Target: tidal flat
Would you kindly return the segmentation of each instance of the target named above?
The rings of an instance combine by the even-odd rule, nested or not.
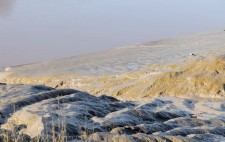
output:
[[[162,40],[147,42],[129,46],[122,47],[100,52],[50,61],[4,68],[0,73],[0,141],[84,141],[133,142],[137,141],[152,142],[170,141],[177,142],[189,142],[206,141],[210,142],[225,141],[225,88],[225,31],[221,30],[179,36]]]

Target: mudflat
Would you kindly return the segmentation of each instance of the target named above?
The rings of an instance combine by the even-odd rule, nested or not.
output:
[[[225,34],[224,30],[219,30],[215,31],[179,36],[163,40],[143,43],[131,46],[117,48],[92,54],[39,63],[18,66],[5,68],[0,74],[0,102],[0,115],[1,131],[14,138],[20,139],[24,138],[29,141],[34,140],[64,140],[71,141],[75,140],[86,141],[173,141],[181,142],[194,141],[224,141],[225,131],[224,105],[225,101]],[[4,134],[0,138],[5,139]]]

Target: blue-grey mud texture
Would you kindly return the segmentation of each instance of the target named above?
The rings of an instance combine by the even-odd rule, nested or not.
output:
[[[28,141],[40,139],[44,141],[48,135],[51,140],[60,135],[68,141],[80,140],[81,141],[104,141],[115,142],[119,141],[123,142],[148,141],[162,141],[185,142],[207,141],[209,142],[224,141],[225,133],[225,113],[224,109],[225,101],[218,101],[194,99],[187,99],[176,97],[159,97],[143,102],[137,102],[121,101],[112,97],[104,95],[97,97],[81,91],[69,89],[56,90],[52,88],[41,85],[12,85],[0,84],[1,100],[0,110],[1,116],[1,133],[17,133],[16,137],[22,137]]]

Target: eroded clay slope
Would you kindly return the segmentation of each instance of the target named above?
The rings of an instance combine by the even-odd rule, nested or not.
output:
[[[41,140],[54,140],[62,141],[63,139],[69,141],[102,141],[115,142],[119,141],[123,142],[146,141],[165,141],[184,142],[207,141],[211,142],[215,141],[224,141],[225,133],[225,101],[188,99],[173,97],[161,97],[142,102],[129,102],[121,101],[105,95],[97,97],[91,95],[87,93],[69,89],[59,90],[44,86],[12,85],[6,85],[2,84],[0,87],[0,93],[1,103],[0,107],[1,123],[0,139],[3,140],[6,136],[3,134],[7,134],[8,138],[13,140],[17,139],[22,141]],[[2,99],[4,98],[12,98],[10,99]]]
[[[178,96],[210,98],[214,98],[223,99],[225,96],[225,59],[224,55],[218,54],[214,56],[207,56],[195,59],[185,62],[177,64],[171,65],[154,65],[141,69],[138,71],[121,74],[113,75],[87,75],[65,74],[57,75],[41,76],[17,77],[7,78],[7,83],[16,83],[39,84],[45,84],[49,85],[54,88],[72,88],[88,92],[95,95],[99,95],[106,94],[120,99],[127,100],[139,100],[161,95],[166,96]]]

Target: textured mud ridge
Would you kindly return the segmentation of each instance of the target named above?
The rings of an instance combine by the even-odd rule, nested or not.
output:
[[[34,76],[26,77],[28,76],[20,77],[13,77],[11,78],[6,76],[7,80],[6,83],[17,83],[36,84],[40,83],[42,84],[46,84],[58,89],[69,88],[73,88],[79,90],[86,91],[91,94],[96,95],[106,94],[117,98],[122,100],[134,100],[150,98],[156,96],[162,95],[167,96],[180,96],[184,95],[188,97],[192,96],[206,98],[214,98],[225,99],[225,55],[220,55],[220,53],[213,56],[207,56],[191,60],[180,64],[168,65],[160,65],[147,67],[135,72],[126,73],[117,75],[98,76],[84,75],[77,75],[69,74],[54,76],[55,75],[50,76],[32,77]]]
[[[177,141],[181,142],[198,141],[225,141],[225,101],[187,99],[172,97],[160,97],[144,102],[124,102],[109,96],[104,95],[97,97],[84,92],[69,89],[57,90],[46,86],[12,85],[0,84],[0,94],[1,134],[0,139],[3,140],[4,136],[8,135],[12,138],[16,138],[22,141],[31,141],[62,140],[70,141],[74,140],[87,141],[107,141],[111,142],[124,141],[128,142],[137,141]]]

